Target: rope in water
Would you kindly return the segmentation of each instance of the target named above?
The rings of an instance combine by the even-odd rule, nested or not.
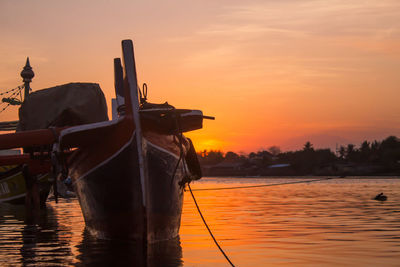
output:
[[[200,209],[193,193],[193,191],[206,191],[217,190],[236,189],[251,188],[260,187],[275,186],[292,184],[307,183],[319,181],[329,180],[335,178],[329,177],[328,178],[324,178],[311,180],[290,182],[284,183],[269,184],[261,185],[245,186],[231,187],[213,188],[191,189],[190,185],[188,182],[188,187],[191,195],[194,201],[196,207],[202,220],[208,231],[214,242],[220,251],[224,256],[226,259],[230,264],[230,265],[234,267],[234,265],[229,258],[225,253],[218,243],[207,223]]]
[[[226,259],[230,264],[230,265],[234,267],[234,265],[222,249],[215,238],[211,231],[202,214],[196,200],[194,195],[190,186],[190,184],[188,184],[188,187],[194,201],[196,207],[208,231],[214,241],[214,242]]]
[[[333,179],[335,178],[330,177],[328,178],[324,178],[311,180],[301,181],[290,182],[282,183],[269,184],[259,185],[241,186],[233,187],[229,187],[211,188],[204,188],[194,189],[191,191],[203,191],[222,190],[238,189],[249,188],[253,188],[262,187],[275,186],[292,184],[307,183],[321,181]]]

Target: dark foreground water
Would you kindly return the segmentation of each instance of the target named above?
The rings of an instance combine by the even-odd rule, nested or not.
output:
[[[219,242],[236,266],[400,266],[400,179],[350,179],[346,178],[310,183],[244,189],[213,191],[198,191],[194,193],[206,219]],[[84,223],[77,199],[62,200],[57,205],[52,201],[47,202],[47,210],[42,216],[39,225],[26,225],[24,207],[0,204],[0,266],[66,266],[70,265],[93,266],[228,266],[227,262],[217,249],[201,221],[190,195],[186,191],[180,238],[150,246],[147,257],[141,247],[134,244],[102,241],[94,239],[84,230]],[[211,188],[286,182],[307,179],[237,178],[206,178],[192,184],[192,188]],[[389,198],[383,203],[371,199],[380,192],[384,192]]]

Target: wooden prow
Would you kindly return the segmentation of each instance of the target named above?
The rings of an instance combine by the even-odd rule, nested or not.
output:
[[[134,110],[137,111],[139,110],[138,96],[137,89],[137,79],[135,61],[133,50],[133,44],[131,40],[122,40],[122,47],[124,70],[124,94],[126,110],[126,116],[134,116]],[[134,120],[135,124],[136,126],[136,120]]]
[[[132,118],[135,126],[135,134],[137,147],[138,157],[138,161],[140,173],[140,178],[142,190],[142,198],[143,206],[146,207],[147,197],[147,171],[144,159],[144,154],[142,132],[139,111],[139,100],[137,88],[137,78],[134,54],[133,48],[133,44],[132,40],[122,40],[122,48],[124,68],[124,82],[126,118]]]

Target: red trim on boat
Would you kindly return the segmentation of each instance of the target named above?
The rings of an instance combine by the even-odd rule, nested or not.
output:
[[[0,135],[0,150],[24,147],[39,146],[46,145],[50,145],[57,141],[58,137],[60,133],[64,128],[53,128],[51,129],[44,129],[28,131],[19,132],[7,134]]]

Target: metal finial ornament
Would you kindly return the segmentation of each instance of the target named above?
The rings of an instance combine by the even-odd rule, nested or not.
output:
[[[34,73],[31,66],[30,65],[29,57],[27,57],[26,63],[22,71],[21,72],[21,76],[23,79],[25,90],[24,99],[28,99],[27,98],[31,89],[30,86],[30,81],[31,83],[33,76],[34,78]]]

